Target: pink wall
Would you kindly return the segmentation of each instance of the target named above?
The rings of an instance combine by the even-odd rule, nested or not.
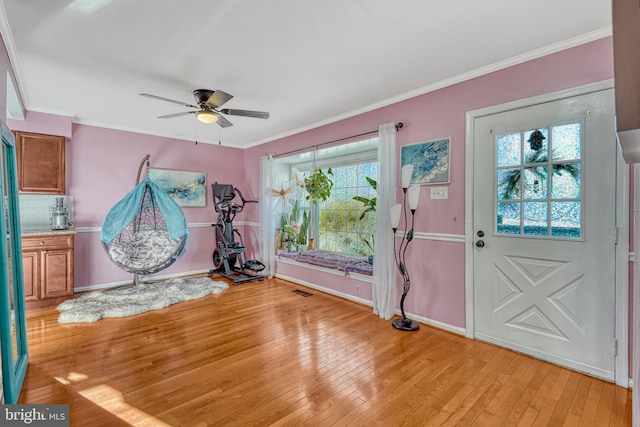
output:
[[[465,171],[465,115],[468,111],[607,79],[613,78],[612,38],[605,38],[499,71],[325,126],[248,149],[245,154],[246,185],[257,193],[259,189],[259,156],[271,153],[278,153],[376,129],[380,124],[393,121],[405,123],[403,129],[397,134],[398,154],[400,146],[443,137],[451,137],[451,180],[448,200],[429,200],[429,186],[422,186],[415,228],[419,232],[464,235]],[[409,251],[408,267],[412,277],[412,288],[404,307],[407,311],[430,319],[460,327],[465,327],[464,243],[417,239]],[[353,295],[352,285],[347,283],[335,290]],[[398,292],[401,284],[398,278]],[[402,192],[398,191],[398,201]]]
[[[7,119],[7,123],[11,130],[18,131],[22,131],[46,134],[64,136],[67,140],[71,138],[73,125],[72,117],[57,115],[28,111],[25,111],[25,120]]]
[[[197,144],[193,142],[74,124],[72,140],[67,144],[68,180],[67,192],[74,197],[76,227],[100,227],[108,210],[134,187],[139,164],[146,154],[150,154],[150,167],[206,172],[208,184],[216,181],[238,183],[243,181],[242,169],[237,166],[242,165],[243,155],[242,150],[206,144]],[[111,264],[100,245],[98,232],[77,234],[77,240],[88,252],[76,254],[75,282],[77,287],[106,283],[130,278],[130,274],[121,271]],[[189,228],[191,235],[186,254],[169,268],[158,273],[162,275],[201,270],[211,268],[211,253],[214,247],[214,235],[210,226]],[[188,224],[214,223],[216,219],[209,190],[207,193],[207,206],[203,208],[183,208]],[[143,169],[142,177],[147,176]],[[85,258],[87,262],[79,262]]]
[[[150,163],[152,167],[206,172],[208,184],[216,181],[232,183],[241,186],[244,179],[242,172],[243,152],[239,149],[192,142],[83,125],[72,125],[70,118],[27,111],[25,121],[9,120],[9,128],[33,132],[63,135],[67,137],[66,151],[67,193],[74,197],[74,212],[75,226],[78,231],[75,238],[75,263],[74,279],[76,288],[105,284],[131,279],[131,274],[124,272],[111,263],[101,246],[99,230],[109,209],[134,188],[139,164],[147,153],[151,156]],[[189,225],[190,237],[186,254],[170,267],[157,274],[166,275],[209,269],[212,265],[211,254],[215,244],[213,229],[208,224],[214,223],[217,217],[212,204],[210,190],[207,190],[207,206],[203,208],[183,208]],[[147,175],[143,168],[142,179]]]
[[[151,167],[206,172],[208,184],[218,181],[242,182],[244,178],[240,166],[243,160],[242,150],[207,144],[197,144],[187,141],[95,127],[82,125],[74,125],[72,139],[67,145],[68,176],[67,192],[74,197],[76,227],[95,227],[101,225],[107,211],[134,187],[139,164],[145,156],[149,153]],[[184,208],[185,214],[188,222],[212,222],[215,218],[210,191],[207,191],[207,208]],[[147,176],[143,169],[142,177]]]
[[[133,187],[139,162],[148,152],[153,167],[206,171],[209,184],[217,180],[232,183],[241,188],[246,197],[255,198],[260,194],[259,156],[270,153],[278,153],[376,129],[380,124],[392,121],[404,123],[404,128],[397,134],[398,152],[400,146],[443,137],[451,137],[451,180],[448,200],[429,200],[428,186],[423,187],[415,225],[418,232],[464,235],[465,172],[465,112],[472,110],[606,79],[613,78],[612,44],[610,37],[518,65],[325,126],[245,150],[217,146],[82,125],[73,125],[67,147],[68,193],[74,197],[76,227],[100,227],[108,210]],[[408,267],[413,279],[411,293],[404,306],[408,312],[458,327],[465,326],[464,243],[416,239],[409,251]],[[97,232],[85,231],[76,235],[76,287],[82,287],[129,279],[130,275],[114,267],[102,251]],[[170,274],[210,268],[213,233],[210,227],[191,227],[192,236],[187,255],[162,274]],[[66,133],[67,119],[28,112],[25,121],[14,125],[26,130],[49,133]],[[337,291],[355,295],[352,279],[335,280],[335,276],[313,273],[312,280]],[[192,224],[213,223],[215,216],[208,193],[208,208],[185,208],[188,223]],[[259,244],[258,229],[250,224],[243,228],[249,256],[257,256]],[[309,280],[308,271],[278,265],[278,269],[291,272],[292,277]],[[243,218],[256,224],[259,220],[258,207],[250,207]]]

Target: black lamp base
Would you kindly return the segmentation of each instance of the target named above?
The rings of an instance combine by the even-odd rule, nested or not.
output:
[[[405,331],[415,331],[419,329],[419,324],[415,321],[407,318],[405,319],[401,318],[397,318],[392,321],[392,326],[397,329]]]

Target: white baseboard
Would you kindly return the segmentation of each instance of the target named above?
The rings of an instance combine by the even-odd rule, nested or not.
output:
[[[313,283],[289,276],[280,274],[275,274],[275,278],[276,277],[317,290],[326,293],[333,295],[368,306],[372,307],[372,303],[371,301],[348,294],[323,287]]]
[[[276,277],[313,289],[349,300],[366,306],[372,307],[372,301],[324,287],[304,280],[280,274],[275,274]],[[466,333],[466,329],[424,317],[425,316],[416,315],[407,312],[406,315],[410,318],[426,325],[447,331],[455,334],[464,336]],[[396,309],[396,314],[401,315],[401,311]]]
[[[75,293],[85,292],[89,291],[107,289],[132,284],[133,280],[133,273],[132,275],[132,279],[130,280],[106,283],[86,286],[80,287],[75,287],[74,290]],[[174,277],[181,277],[205,274],[209,274],[209,270],[196,270],[198,271],[183,272],[175,274],[165,275],[140,276],[139,279],[141,283],[147,280],[155,281],[168,279]]]

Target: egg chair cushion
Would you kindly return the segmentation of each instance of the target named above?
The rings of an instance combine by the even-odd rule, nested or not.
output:
[[[170,239],[168,233],[163,230],[144,230],[134,234],[130,241],[115,242],[108,247],[108,252],[112,261],[128,270],[137,271],[147,271],[155,268],[164,263],[180,250],[182,243],[182,238]]]

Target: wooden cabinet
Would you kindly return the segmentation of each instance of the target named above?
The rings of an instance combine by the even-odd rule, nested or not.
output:
[[[65,194],[65,140],[64,136],[58,136],[16,131],[16,153],[18,168],[18,191],[26,193],[42,193]]]
[[[35,236],[22,238],[22,252],[25,299],[28,307],[42,306],[56,303],[73,295],[73,253],[74,237],[72,233],[54,236]]]
[[[23,262],[23,273],[24,289],[25,301],[39,300],[38,279],[38,257],[39,255],[37,251],[27,251],[23,250],[22,260]]]

